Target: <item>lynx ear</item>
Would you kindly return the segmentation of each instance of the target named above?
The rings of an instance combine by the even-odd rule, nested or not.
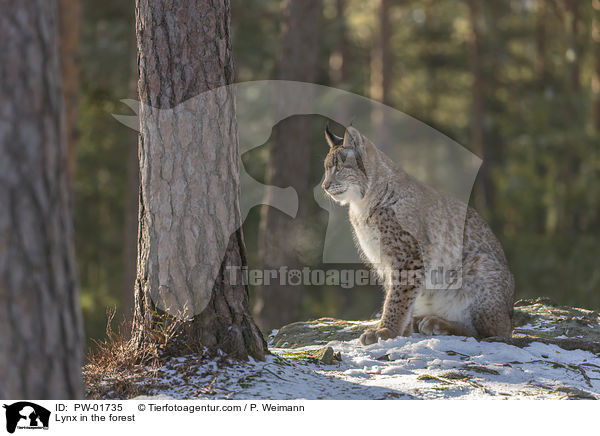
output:
[[[359,151],[362,147],[362,139],[361,135],[357,129],[351,126],[346,129],[343,141],[349,146]]]
[[[325,131],[325,136],[330,148],[336,147],[342,145],[344,140],[343,138],[337,136],[330,131],[327,124]]]

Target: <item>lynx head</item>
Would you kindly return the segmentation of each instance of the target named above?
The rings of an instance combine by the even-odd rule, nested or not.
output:
[[[346,204],[363,198],[367,188],[368,178],[365,166],[366,144],[364,137],[355,129],[351,127],[347,129],[343,138],[336,136],[326,127],[325,136],[330,148],[324,162],[325,172],[325,177],[322,187],[329,196],[341,204]]]

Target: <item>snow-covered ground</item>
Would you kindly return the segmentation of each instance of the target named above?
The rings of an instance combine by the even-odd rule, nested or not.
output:
[[[328,365],[296,358],[298,352],[321,348],[325,345],[290,349],[272,348],[265,362],[252,361],[247,364],[220,365],[218,360],[198,364],[194,356],[173,358],[158,371],[156,383],[160,387],[151,393],[153,398],[193,399],[197,398],[232,399],[428,399],[535,398],[544,399],[581,398],[600,399],[600,356],[588,351],[576,350],[566,351],[557,346],[535,342],[524,348],[497,342],[479,342],[473,338],[457,337],[428,337],[414,335],[410,337],[400,337],[363,347],[357,339],[346,341],[333,341],[325,344],[341,354],[341,360]]]

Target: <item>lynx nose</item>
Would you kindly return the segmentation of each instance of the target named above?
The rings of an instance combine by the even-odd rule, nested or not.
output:
[[[327,180],[325,180],[322,184],[322,188],[326,191],[328,190],[331,185],[331,182]]]

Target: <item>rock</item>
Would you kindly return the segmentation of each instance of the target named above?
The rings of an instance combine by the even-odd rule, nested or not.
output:
[[[561,386],[554,391],[564,393],[567,399],[588,399],[595,400],[596,398],[595,396],[589,393],[574,387],[566,386]]]
[[[535,297],[533,298],[526,298],[517,300],[514,304],[515,307],[524,306],[529,306],[535,304],[540,304],[548,306],[559,306],[555,301],[548,297]]]
[[[521,347],[525,347],[533,342],[540,342],[550,344],[555,344],[566,350],[579,349],[600,353],[600,314],[594,311],[558,305],[548,298],[519,299],[515,304],[514,317],[514,330],[511,338],[487,338],[483,340],[490,342],[502,342]],[[362,333],[376,324],[378,320],[360,321],[347,321],[330,318],[322,318],[312,321],[298,322],[287,325],[281,328],[271,341],[271,347],[280,348],[294,348],[326,344],[332,341],[347,341],[359,338]],[[320,361],[320,357],[312,357]]]
[[[297,322],[286,325],[280,329],[271,342],[271,346],[278,348],[295,348],[312,345],[325,344],[334,340],[343,341],[347,341],[358,338],[368,326],[363,322],[337,320],[332,318],[321,318],[316,320],[303,322]]]
[[[566,350],[581,349],[600,354],[600,314],[595,311],[558,305],[548,298],[520,299],[515,304],[514,324],[515,326],[512,338],[486,338],[485,340],[490,342],[499,341],[522,347],[526,346],[533,342],[540,342],[557,345]]]
[[[274,353],[283,357],[296,359],[307,360],[320,363],[327,365],[335,364],[335,361],[341,361],[341,353],[339,352],[335,353],[332,347],[324,347],[319,349],[294,352],[291,351],[279,352]]]

